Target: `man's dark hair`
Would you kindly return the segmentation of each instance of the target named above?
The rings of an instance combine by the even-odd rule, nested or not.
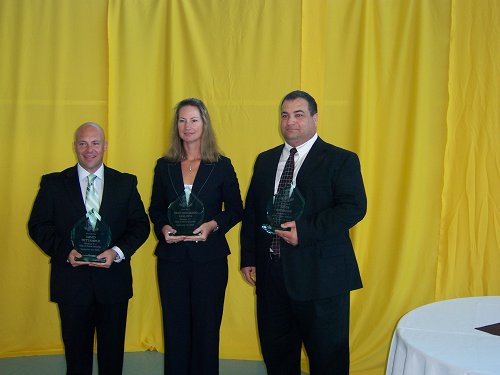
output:
[[[315,115],[317,112],[317,104],[315,100],[311,95],[304,91],[299,90],[295,90],[287,94],[283,99],[281,103],[280,108],[282,107],[284,102],[286,101],[293,100],[300,98],[305,99],[308,103],[308,108],[311,116]]]

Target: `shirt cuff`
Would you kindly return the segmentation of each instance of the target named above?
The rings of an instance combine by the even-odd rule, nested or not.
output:
[[[118,263],[122,261],[125,257],[123,253],[119,247],[115,246],[112,247],[112,248],[117,254],[116,259],[115,257],[114,262]]]

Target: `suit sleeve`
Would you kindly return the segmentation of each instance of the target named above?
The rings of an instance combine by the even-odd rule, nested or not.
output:
[[[219,229],[224,234],[227,232],[241,220],[243,215],[243,205],[237,177],[234,168],[229,160],[224,163],[222,191],[224,205],[224,209],[213,218],[217,222]]]
[[[127,207],[127,212],[123,212],[126,216],[126,225],[124,230],[120,236],[117,239],[114,244],[120,248],[128,260],[135,252],[148,238],[150,231],[150,227],[149,220],[139,193],[137,189],[137,176],[131,176],[130,189]]]
[[[161,230],[165,225],[169,224],[167,209],[169,203],[166,196],[165,197],[162,181],[162,175],[166,171],[162,169],[160,161],[158,161],[155,167],[154,171],[154,175],[151,199],[149,209],[149,216],[153,225],[154,232],[158,240],[163,240],[163,235]]]
[[[28,223],[28,232],[33,241],[40,247],[43,252],[52,257],[61,244],[62,239],[58,234],[56,230],[55,216],[55,206],[56,202],[54,200],[55,195],[50,192],[54,189],[51,186],[49,177],[47,175],[41,177],[40,187],[34,202]],[[68,248],[68,253],[72,249]]]
[[[349,241],[348,235],[349,229],[357,223],[366,215],[367,205],[366,195],[362,178],[359,160],[356,154],[349,152],[335,174],[331,176],[330,187],[332,194],[331,204],[320,210],[316,214],[309,218],[305,219],[298,219],[297,224],[298,237],[301,245],[311,245],[320,240]]]
[[[255,231],[257,223],[255,201],[254,197],[255,185],[256,184],[255,179],[258,159],[257,159],[245,201],[245,205],[240,236],[241,255],[240,266],[242,268],[256,265],[256,254],[257,248]]]

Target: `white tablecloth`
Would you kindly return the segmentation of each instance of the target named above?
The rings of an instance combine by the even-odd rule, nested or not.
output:
[[[399,321],[392,340],[387,367],[386,375],[494,375],[500,375],[500,337],[477,330],[475,328],[497,323],[500,323],[500,297],[496,296],[463,298],[441,301],[418,308],[408,313]]]

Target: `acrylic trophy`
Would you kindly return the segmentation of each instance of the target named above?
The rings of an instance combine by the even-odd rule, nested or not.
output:
[[[71,231],[71,240],[74,247],[83,257],[75,258],[76,261],[94,262],[101,263],[105,263],[107,259],[103,258],[100,259],[96,257],[108,248],[111,242],[111,231],[108,225],[102,221],[98,213],[91,210],[81,219],[74,225]],[[90,217],[95,215],[93,221]]]
[[[289,231],[291,228],[282,228],[280,224],[298,219],[302,215],[305,205],[305,201],[297,187],[293,184],[289,184],[282,189],[275,195],[271,198],[267,206],[267,217],[270,223],[266,224],[262,224],[262,228],[268,233],[273,235],[275,230],[280,230]]]
[[[168,206],[168,218],[172,227],[176,230],[175,234],[170,234],[173,236],[197,236],[193,232],[198,226],[202,224],[204,217],[204,205],[192,191],[188,195],[184,192],[174,201]]]

